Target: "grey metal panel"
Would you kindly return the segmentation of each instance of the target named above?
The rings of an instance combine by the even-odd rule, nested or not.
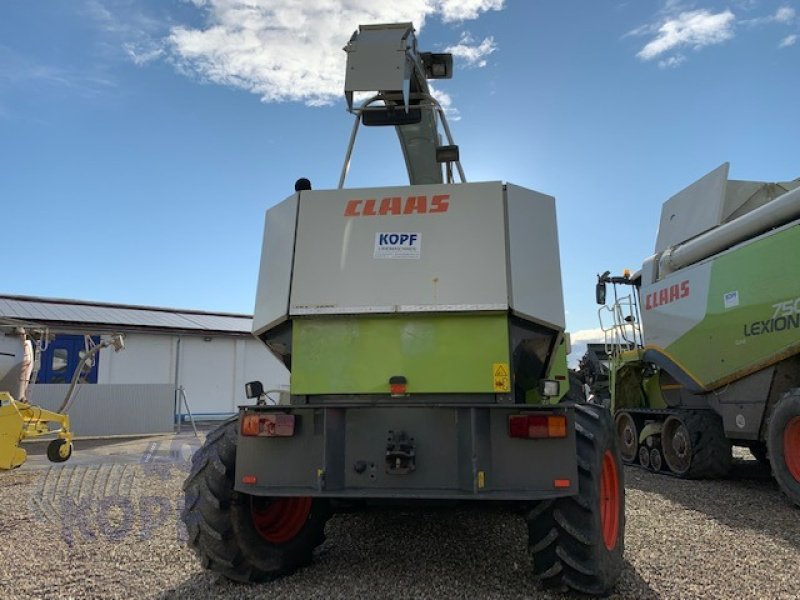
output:
[[[561,329],[565,327],[563,297],[555,202],[555,198],[507,183],[506,189],[510,283],[510,306],[516,313]]]
[[[86,384],[79,387],[76,397],[69,411],[70,423],[73,432],[79,436],[99,436],[167,433],[173,432],[174,416],[175,386],[170,384]],[[31,386],[29,394],[31,402],[49,410],[57,410],[61,404],[69,386],[68,384],[38,384]]]
[[[459,498],[507,500],[529,500],[571,495],[577,492],[576,442],[574,431],[574,412],[566,407],[550,408],[545,412],[557,411],[567,416],[567,438],[541,440],[513,439],[508,436],[508,416],[522,412],[540,412],[530,406],[394,406],[355,405],[330,407],[250,407],[257,412],[286,412],[296,415],[298,422],[294,436],[282,438],[239,437],[236,472],[256,476],[257,485],[237,484],[236,489],[262,495],[305,495],[331,497],[437,498]],[[387,442],[391,432],[403,432],[414,441],[415,468],[406,474],[389,473],[386,464]],[[556,488],[556,479],[569,480],[569,487]]]
[[[389,90],[394,91],[402,90],[410,75],[407,65],[407,50],[417,50],[409,45],[414,41],[413,26],[409,23],[375,26],[361,26],[357,34],[350,40],[345,48],[347,55],[347,65],[345,79],[345,92]]]
[[[657,253],[696,236],[721,224],[725,202],[729,163],[725,163],[672,197],[663,204],[655,251]]]
[[[731,383],[707,398],[712,407],[722,416],[726,436],[731,439],[739,439],[758,440],[763,418],[773,381],[775,370],[775,366],[764,369]]]
[[[389,489],[403,487],[409,490],[420,489],[459,489],[457,410],[432,410],[423,408],[387,409],[376,408],[369,410],[347,410],[345,422],[345,444],[344,461],[345,483],[347,488],[360,488]],[[417,459],[416,468],[412,475],[397,475],[387,474],[385,466],[386,460],[387,433],[391,430],[396,432],[404,431],[415,438]],[[360,460],[377,465],[372,474],[369,469],[361,474],[356,473],[352,465]]]
[[[387,312],[399,311],[402,306],[428,307],[432,310],[445,310],[449,307],[466,305],[504,307],[508,305],[506,269],[505,228],[502,186],[500,182],[451,185],[433,185],[304,192],[300,198],[296,250],[289,314],[306,313],[321,309],[329,313],[352,311],[354,307],[385,307]],[[418,256],[402,259],[376,258],[376,239],[379,233],[414,233],[422,236]],[[426,212],[419,214],[404,214],[409,196],[426,198]],[[392,215],[388,205],[380,215],[383,199],[399,198],[404,210]],[[446,195],[447,211],[431,211],[433,197]],[[346,213],[348,202],[358,200],[352,217]]]
[[[288,310],[297,222],[297,210],[300,194],[296,193],[268,210],[266,214],[259,276],[257,290],[255,312],[252,328],[253,333],[258,335],[286,318]]]
[[[92,304],[77,301],[16,297],[0,297],[0,316],[46,324],[51,322],[83,324],[100,324],[121,327],[130,326],[203,331],[219,331],[235,333],[250,333],[252,320],[249,315],[218,314],[151,307],[138,307]]]

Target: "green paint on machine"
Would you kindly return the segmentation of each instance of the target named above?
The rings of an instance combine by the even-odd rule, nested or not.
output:
[[[293,320],[293,337],[291,387],[293,395],[343,394],[384,394],[389,392],[389,378],[400,375],[407,379],[407,393],[494,393],[493,364],[510,363],[508,321],[506,314],[454,314],[429,315],[347,316],[300,318]]]
[[[800,245],[800,226],[794,226],[743,246],[714,259],[705,319],[666,349],[669,355],[676,357],[705,386],[714,387],[718,382],[732,378],[756,365],[764,365],[800,350],[800,338],[797,331],[800,326],[800,301],[797,284],[800,279],[800,259],[797,255],[797,249]],[[735,292],[735,304],[730,301]]]

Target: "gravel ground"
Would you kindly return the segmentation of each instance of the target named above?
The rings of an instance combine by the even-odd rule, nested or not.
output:
[[[359,597],[436,598],[558,598],[541,590],[530,575],[531,564],[525,553],[525,526],[520,518],[504,513],[464,509],[407,513],[383,512],[337,515],[327,524],[327,539],[310,567],[282,580],[258,586],[235,585],[200,569],[191,551],[182,543],[177,516],[183,472],[177,462],[157,468],[133,464],[78,465],[0,473],[0,538],[3,542],[0,569],[1,598],[355,598]],[[767,472],[752,460],[738,460],[732,479],[712,482],[694,482],[653,475],[638,469],[626,468],[627,508],[626,567],[614,598],[800,598],[800,512],[783,499]]]

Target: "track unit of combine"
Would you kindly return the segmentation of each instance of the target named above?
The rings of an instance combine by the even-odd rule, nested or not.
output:
[[[623,459],[683,477],[717,477],[725,475],[731,466],[731,445],[747,446],[760,461],[769,463],[780,487],[793,503],[800,505],[800,180],[778,183],[728,180],[728,164],[724,164],[667,201],[663,206],[655,254],[647,259],[639,273],[620,277],[600,276],[597,302],[605,304],[607,283],[614,286],[614,302],[600,311],[612,360],[610,386]]]
[[[362,26],[349,42],[345,94],[356,118],[338,190],[312,190],[308,180],[297,181],[297,192],[267,211],[253,332],[291,371],[290,403],[267,405],[260,383],[249,384],[248,396],[257,401],[241,408],[238,417],[211,434],[195,458],[187,483],[184,515],[190,543],[206,566],[238,581],[261,581],[285,574],[310,561],[314,547],[322,542],[325,522],[333,511],[389,503],[402,506],[455,501],[501,503],[525,514],[535,571],[545,585],[603,595],[612,589],[622,569],[624,525],[623,473],[609,413],[599,407],[569,401],[563,305],[554,198],[504,182],[467,183],[443,111],[430,93],[426,79],[451,76],[451,55],[418,52],[411,24]],[[411,185],[360,189],[343,187],[353,143],[361,124],[394,126],[401,144]],[[354,92],[378,91],[358,108],[352,108]],[[448,144],[439,140],[442,127]]]

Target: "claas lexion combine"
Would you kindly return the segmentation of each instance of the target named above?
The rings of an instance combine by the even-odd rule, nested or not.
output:
[[[267,211],[253,332],[291,372],[290,401],[268,405],[258,381],[247,385],[252,404],[241,406],[239,416],[211,433],[195,456],[185,486],[184,520],[191,545],[205,566],[239,582],[265,581],[311,562],[313,549],[323,541],[325,522],[334,511],[383,504],[406,506],[456,501],[494,503],[513,507],[526,517],[535,573],[545,585],[603,595],[613,587],[623,567],[624,503],[623,473],[609,412],[573,398],[567,377],[563,304],[554,198],[503,182],[467,183],[443,109],[431,95],[427,79],[451,77],[452,55],[419,52],[412,24],[361,26],[347,44],[346,100],[356,118],[337,190],[312,190],[308,180],[297,180],[296,192]],[[395,127],[402,149],[411,185],[350,190],[343,186],[359,125]],[[376,93],[355,107],[355,93]],[[448,141],[441,145],[440,126]]]
[[[748,447],[758,460],[769,464],[780,487],[793,503],[800,505],[800,179],[782,183],[728,180],[729,164],[724,164],[668,200],[663,206],[654,255],[645,260],[640,272],[619,276],[601,275],[597,285],[597,299],[611,363],[609,389],[623,461],[688,478],[724,477],[732,464],[732,445]],[[614,296],[606,306],[607,285],[613,286]]]

